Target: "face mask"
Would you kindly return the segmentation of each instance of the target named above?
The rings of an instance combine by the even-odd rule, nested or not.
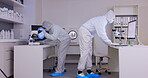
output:
[[[108,20],[109,25],[110,24],[113,23],[113,20]]]

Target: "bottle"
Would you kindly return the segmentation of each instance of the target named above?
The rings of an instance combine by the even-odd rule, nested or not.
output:
[[[3,7],[3,11],[4,17],[7,17],[8,12],[8,8],[7,7]]]
[[[6,35],[5,30],[2,30],[2,33],[3,39],[6,39]]]
[[[2,39],[2,33],[0,31],[0,39]]]
[[[14,39],[14,34],[13,30],[11,30],[10,35],[10,39]]]
[[[8,39],[8,33],[6,29],[5,32],[5,39]]]
[[[8,10],[8,12],[10,19],[13,19],[13,15],[14,11],[12,10]]]
[[[131,45],[131,41],[128,41],[128,45]]]
[[[8,29],[7,34],[9,40],[10,38],[10,31]]]
[[[1,31],[2,37],[2,39],[5,39],[5,31],[3,30]]]

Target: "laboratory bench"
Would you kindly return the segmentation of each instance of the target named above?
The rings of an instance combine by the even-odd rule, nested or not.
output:
[[[43,61],[49,57],[47,56],[51,56],[55,54],[55,46],[53,45],[16,45],[18,46],[14,46],[14,78],[43,78]]]
[[[119,72],[119,78],[148,78],[147,71],[148,73],[147,65],[148,67],[148,61],[147,63],[148,57],[148,46],[142,45],[134,45],[132,46],[115,46],[117,47],[113,46],[108,48],[108,55],[109,55],[111,59],[109,61],[109,67],[111,72]]]

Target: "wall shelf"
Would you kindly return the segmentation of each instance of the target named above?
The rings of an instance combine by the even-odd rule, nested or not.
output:
[[[0,16],[0,21],[11,23],[16,23],[23,24],[23,22],[18,20],[16,20],[2,16]]]
[[[118,15],[138,15],[138,5],[116,5],[115,7],[114,5],[114,10],[117,16]]]
[[[0,0],[0,2],[7,4],[11,6],[20,7],[24,7],[24,5],[14,0]]]
[[[114,31],[113,32],[113,42],[116,43],[120,43],[127,44],[127,39],[129,24],[129,22],[134,21],[136,20],[137,24],[136,29],[136,35],[138,35],[137,31],[138,33],[138,5],[115,5],[114,7],[114,11],[116,15],[115,20],[113,26]],[[117,39],[114,37],[121,37],[119,38],[124,37],[124,39]],[[118,34],[119,33],[121,34]]]
[[[18,7],[23,8],[25,6],[17,1],[13,0],[0,0],[1,3],[8,5],[13,7],[14,10],[14,7]],[[20,20],[16,19],[10,18],[1,14],[0,15],[0,21],[10,23],[15,23],[22,24],[23,22],[21,18]],[[18,12],[17,8],[16,10],[15,8],[16,12]]]

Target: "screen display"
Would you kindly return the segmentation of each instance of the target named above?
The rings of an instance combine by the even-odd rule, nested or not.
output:
[[[129,22],[128,27],[128,32],[127,39],[135,39],[136,35],[136,20]]]
[[[31,25],[31,30],[39,30],[37,29],[43,26],[41,25]]]

